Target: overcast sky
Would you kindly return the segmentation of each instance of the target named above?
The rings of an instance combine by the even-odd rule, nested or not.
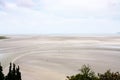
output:
[[[95,33],[99,34],[108,33],[113,33],[120,32],[120,0],[0,0],[0,34],[85,34],[91,34]]]

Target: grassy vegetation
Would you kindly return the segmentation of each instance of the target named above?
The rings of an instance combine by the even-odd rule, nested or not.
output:
[[[97,76],[94,71],[92,71],[90,67],[85,65],[84,64],[80,70],[80,73],[76,74],[77,75],[67,76],[67,79],[65,80],[120,80],[120,73],[118,72],[112,72],[109,70],[108,70],[104,73],[97,73]]]

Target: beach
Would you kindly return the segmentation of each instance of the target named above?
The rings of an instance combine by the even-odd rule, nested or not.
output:
[[[4,68],[4,72],[7,73],[8,69],[9,63],[12,62],[20,66],[20,68],[22,75],[22,80],[65,80],[67,75],[68,76],[77,73],[78,73],[82,65],[87,64],[85,65],[89,64],[94,71],[97,72],[104,72],[109,69],[110,69],[113,71],[120,71],[120,45],[120,36],[38,36],[21,36],[17,35],[19,36],[9,36],[10,38],[8,39],[0,40],[0,60]]]

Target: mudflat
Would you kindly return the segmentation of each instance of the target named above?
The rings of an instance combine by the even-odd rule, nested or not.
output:
[[[2,64],[4,67],[4,72],[6,73],[8,69],[9,62],[13,62],[19,65],[22,73],[22,79],[25,80],[65,80],[66,76],[74,74],[79,72],[78,69],[80,69],[81,66],[85,64],[89,64],[94,71],[99,72],[103,72],[107,70],[107,69],[111,69],[113,71],[120,71],[120,46],[120,36],[8,36],[10,37],[9,39],[1,40],[0,41],[0,60]]]

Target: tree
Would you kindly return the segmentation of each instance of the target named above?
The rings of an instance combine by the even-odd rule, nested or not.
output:
[[[95,74],[91,69],[88,64],[87,66],[85,65],[83,65],[80,70],[80,73],[72,76],[67,76],[67,80],[98,80],[98,79]]]
[[[1,64],[0,62],[0,80],[4,80],[4,75],[2,71],[3,71]]]
[[[21,74],[19,66],[18,67],[16,70],[16,80],[23,80],[21,78]]]
[[[15,66],[14,62],[12,67],[12,63],[10,63],[9,70],[9,71],[6,77],[5,76],[5,80],[23,80],[21,78],[21,74],[19,66],[16,68],[16,64]]]
[[[12,75],[12,80],[16,80],[16,65],[13,63]]]
[[[10,63],[9,70],[9,71],[6,77],[5,76],[5,80],[12,80],[12,63]]]
[[[120,73],[118,72],[112,72],[109,70],[108,70],[103,74],[98,73],[99,79],[100,80],[120,80]]]

